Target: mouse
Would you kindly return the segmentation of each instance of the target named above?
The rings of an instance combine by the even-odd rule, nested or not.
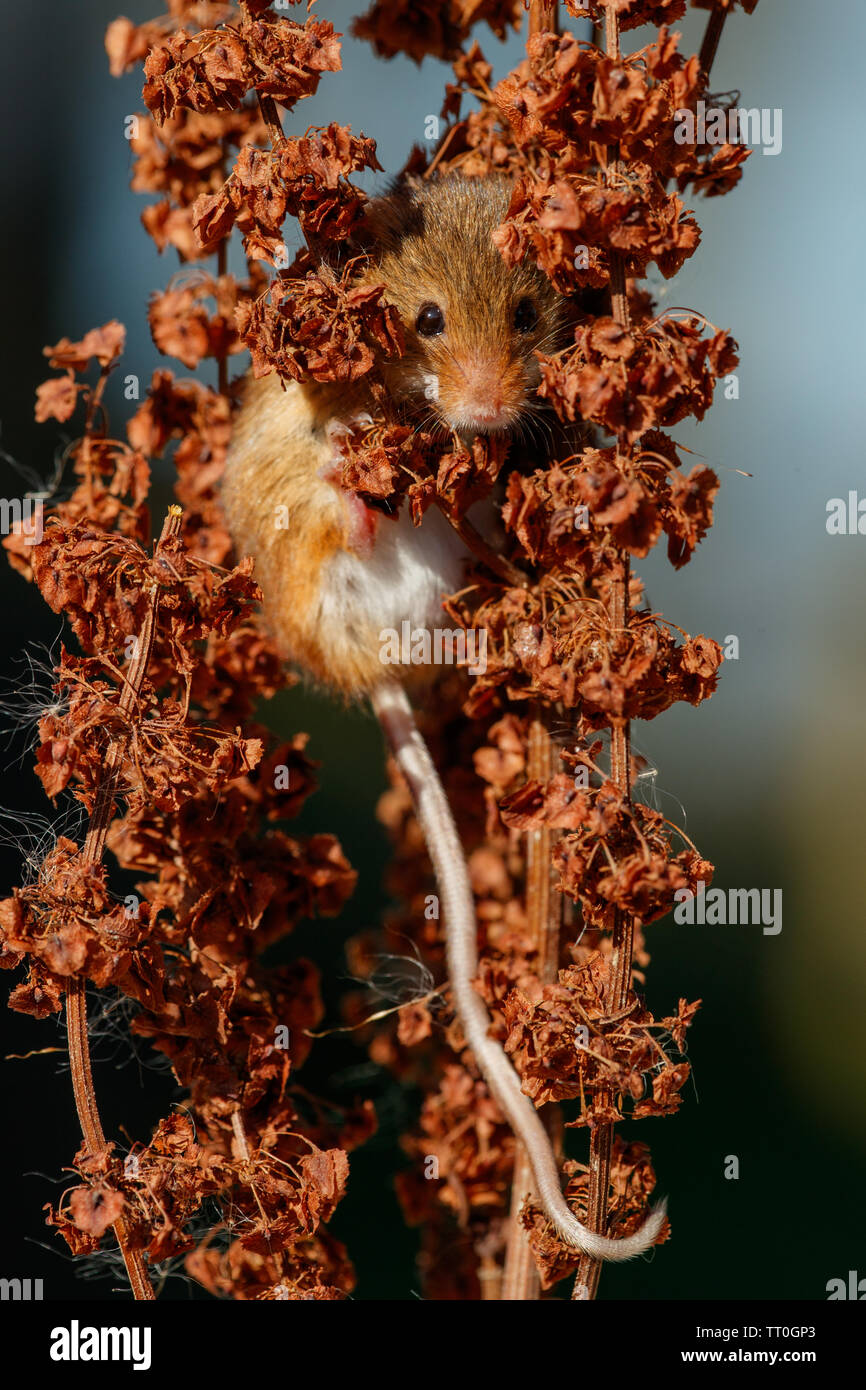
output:
[[[625,1261],[649,1249],[666,1220],[663,1203],[651,1211],[638,1231],[619,1239],[594,1232],[581,1223],[563,1198],[559,1167],[545,1127],[501,1044],[491,1037],[487,1005],[472,985],[478,971],[477,921],[465,855],[441,779],[414,718],[413,702],[436,677],[436,667],[403,660],[383,662],[381,632],[442,628],[444,598],[460,590],[474,558],[443,513],[430,507],[416,527],[405,505],[392,517],[340,483],[346,432],[374,420],[377,406],[368,381],[312,383],[246,374],[222,483],[222,500],[237,553],[253,557],[266,623],[283,658],[347,700],[369,700],[410,790],[438,884],[444,923],[451,998],[476,1065],[531,1161],[535,1196],[564,1243],[600,1260]],[[453,173],[440,178],[406,178],[367,205],[365,245],[370,260],[361,274],[369,285],[385,285],[383,300],[397,309],[406,339],[403,355],[380,362],[381,381],[398,410],[447,439],[514,434],[536,407],[540,368],[536,353],[559,345],[568,320],[567,303],[533,261],[507,265],[492,238],[507,213],[512,185],[503,177],[472,178]]]

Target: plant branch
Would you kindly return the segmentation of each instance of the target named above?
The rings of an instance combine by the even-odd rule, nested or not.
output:
[[[602,1233],[606,1231],[614,1132],[614,1124],[605,1123],[591,1130],[589,1164],[589,1193],[586,1223],[592,1230]],[[631,914],[613,907],[609,916],[613,940],[606,1016],[614,1015],[625,1007],[629,993],[634,945],[634,920]],[[619,646],[628,630],[630,565],[627,551],[620,552],[618,571],[611,578],[609,615],[611,644]],[[611,778],[621,795],[628,800],[630,796],[630,727],[627,719],[611,719]],[[612,316],[627,330],[630,323],[624,262],[619,254],[610,252],[610,287]],[[573,1299],[584,1300],[596,1297],[602,1264],[584,1253],[578,1263]],[[605,8],[605,52],[614,60],[620,56],[619,20],[611,6]],[[615,1092],[607,1088],[599,1093],[599,1105],[607,1109],[614,1104]],[[619,164],[615,150],[608,162],[608,180],[616,179],[619,174]],[[627,448],[626,441],[620,440],[619,448]]]
[[[526,909],[528,933],[536,952],[536,973],[542,984],[556,981],[559,962],[561,911],[565,900],[554,891],[551,859],[555,835],[548,827],[542,827],[526,832]],[[539,1297],[540,1285],[528,1238],[520,1220],[525,1197],[533,1201],[531,1166],[524,1145],[518,1145],[515,1159],[502,1296],[503,1301],[533,1301]],[[558,770],[554,747],[542,706],[534,705],[528,742],[527,779],[547,784]],[[549,1129],[559,1107],[548,1107],[543,1114]]]
[[[559,7],[558,0],[530,0],[529,8],[528,37],[532,39],[536,34],[546,32],[559,33],[559,24],[558,17]]]
[[[525,573],[487,543],[472,523],[465,517],[456,517],[449,513],[441,499],[434,498],[434,503],[446,518],[471,552],[490,570],[511,587],[524,588],[529,587],[529,580]]]
[[[272,147],[276,150],[287,144],[286,137],[279,116],[276,103],[272,97],[257,93],[257,98],[260,111],[267,128]]]
[[[217,358],[218,372],[218,390],[221,395],[226,396],[228,389],[228,366],[226,353],[224,349]],[[217,277],[220,282],[227,273],[227,242],[224,238],[219,244],[217,252]]]
[[[224,237],[219,243],[217,250],[217,278],[220,285],[227,273],[228,265],[228,239]],[[227,354],[224,348],[217,359],[218,379],[218,390],[221,395],[226,395],[228,390],[228,369]],[[223,140],[223,158],[221,168],[221,175],[225,180],[226,148]],[[219,302],[216,309],[219,310]]]
[[[705,78],[708,82],[728,13],[728,10],[713,9],[709,16],[699,55],[700,68]]]
[[[105,389],[114,364],[109,362],[101,367],[99,377],[88,399],[79,460],[87,492],[88,503],[92,505],[93,499],[93,475],[91,465],[91,442],[97,411],[101,409]]]
[[[87,1022],[85,977],[78,975],[70,980],[66,1001],[66,1011],[70,1065],[75,1103],[84,1140],[90,1152],[96,1154],[107,1146],[98,1108],[92,1074]],[[102,860],[120,770],[127,745],[127,738],[123,736],[111,742],[105,764],[105,774],[99,786],[82,852],[84,862],[96,864]],[[143,626],[118,702],[119,711],[127,717],[132,713],[137,702],[152,649],[159,595],[155,584]],[[122,1214],[113,1227],[136,1300],[153,1300],[155,1296],[141,1251],[130,1249],[128,1226]],[[154,552],[156,556],[165,541],[180,532],[181,508],[172,505]]]

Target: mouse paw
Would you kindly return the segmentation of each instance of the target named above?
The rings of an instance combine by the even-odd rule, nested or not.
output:
[[[373,423],[372,416],[365,411],[343,418],[332,417],[324,426],[324,432],[329,451],[329,458],[318,471],[321,478],[339,490],[347,508],[347,520],[348,524],[347,547],[366,557],[372,550],[376,539],[379,519],[378,513],[366,505],[362,499],[353,492],[342,487],[341,482],[346,440],[353,431],[369,428]]]
[[[343,418],[333,417],[327,421],[324,427],[325,438],[335,459],[341,459],[347,436],[356,430],[366,429],[373,425],[373,417],[365,411]]]

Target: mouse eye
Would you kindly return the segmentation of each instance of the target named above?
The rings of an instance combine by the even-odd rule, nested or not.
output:
[[[518,333],[530,333],[538,323],[538,314],[534,301],[529,298],[524,298],[517,304],[514,314],[514,327]]]
[[[418,333],[423,336],[428,337],[436,336],[444,332],[445,324],[444,314],[439,306],[434,303],[428,303],[422,306],[417,316],[415,326]]]

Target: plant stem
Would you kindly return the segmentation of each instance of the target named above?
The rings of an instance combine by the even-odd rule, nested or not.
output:
[[[558,0],[530,0],[529,10],[528,33],[529,39],[539,33],[548,32],[559,33],[558,14],[559,7]]]
[[[551,858],[555,836],[547,827],[527,831],[526,907],[528,934],[536,950],[536,972],[542,984],[554,982],[558,975],[562,897],[555,894]],[[525,1147],[518,1145],[515,1161],[504,1276],[501,1296],[504,1301],[533,1301],[539,1297],[540,1285],[527,1234],[519,1219],[526,1195],[533,1201],[531,1168]],[[527,778],[545,784],[550,781],[557,769],[554,746],[541,705],[533,706],[528,742]],[[545,1114],[548,1120],[554,1119],[557,1107],[549,1107]]]
[[[81,976],[71,977],[66,998],[66,1013],[71,1074],[76,1108],[83,1136],[89,1151],[95,1155],[107,1146],[99,1114],[92,1074],[87,1022],[85,979]],[[125,735],[111,742],[105,764],[105,774],[99,786],[82,852],[83,861],[94,864],[101,861],[111,817],[117,783],[127,743]],[[159,589],[154,585],[152,596],[118,703],[118,710],[128,717],[135,707],[152,650],[159,595]],[[122,1214],[113,1225],[135,1300],[151,1300],[155,1297],[142,1253],[129,1247],[129,1230]],[[154,552],[155,556],[166,540],[179,534],[182,509],[172,505]]]
[[[728,14],[728,10],[713,9],[709,16],[707,26],[699,55],[700,66],[706,80],[708,80]]]
[[[113,364],[101,366],[100,375],[88,399],[81,445],[80,462],[87,491],[88,504],[93,505],[93,477],[91,465],[91,443],[97,411],[100,409],[107,382],[113,368]]]
[[[226,396],[228,389],[228,368],[226,352],[222,352],[218,358],[218,390],[221,395]],[[227,240],[223,239],[219,244],[217,252],[217,277],[221,282],[227,271]]]
[[[614,1124],[606,1123],[592,1128],[590,1140],[588,1206],[585,1224],[603,1234],[606,1230],[614,1131]],[[614,907],[609,914],[613,940],[606,1014],[613,1015],[625,1008],[630,988],[633,953],[634,921],[632,915]],[[628,552],[622,551],[619,557],[618,569],[611,579],[609,612],[611,645],[620,646],[629,622],[628,600],[630,569]],[[630,795],[630,731],[628,719],[611,719],[611,779],[626,800]],[[625,329],[630,323],[624,262],[619,254],[610,253],[610,287],[612,315]],[[602,1263],[582,1254],[578,1264],[573,1297],[582,1300],[596,1296]],[[620,57],[619,25],[616,12],[609,7],[605,9],[605,51],[611,59]],[[616,1095],[611,1088],[599,1092],[599,1105],[606,1109],[613,1104]],[[614,158],[608,162],[608,179],[617,178],[619,171],[618,159]],[[620,440],[620,448],[628,447]]]
[[[101,1125],[95,1098],[90,1061],[86,1006],[85,981],[81,976],[71,978],[66,997],[66,1014],[70,1067],[76,1107],[85,1143],[91,1153],[97,1153],[106,1147],[106,1140]],[[142,1253],[130,1248],[129,1233],[125,1218],[121,1214],[112,1226],[123,1258],[133,1295],[137,1301],[153,1301],[155,1296]]]
[[[280,120],[274,98],[257,93],[257,98],[262,117],[265,122],[273,149],[277,150],[286,144],[286,138]]]
[[[256,95],[259,108],[266,125],[272,146],[275,150],[286,143],[286,138],[282,128],[276,104],[273,98],[257,91]],[[246,17],[250,19],[256,18],[249,10],[247,5],[241,0],[241,7]]]
[[[438,497],[433,499],[436,506],[442,513],[470,551],[489,569],[503,581],[512,587],[526,588],[530,585],[526,574],[505,557],[494,550],[466,517],[456,517],[448,512],[444,503]]]

